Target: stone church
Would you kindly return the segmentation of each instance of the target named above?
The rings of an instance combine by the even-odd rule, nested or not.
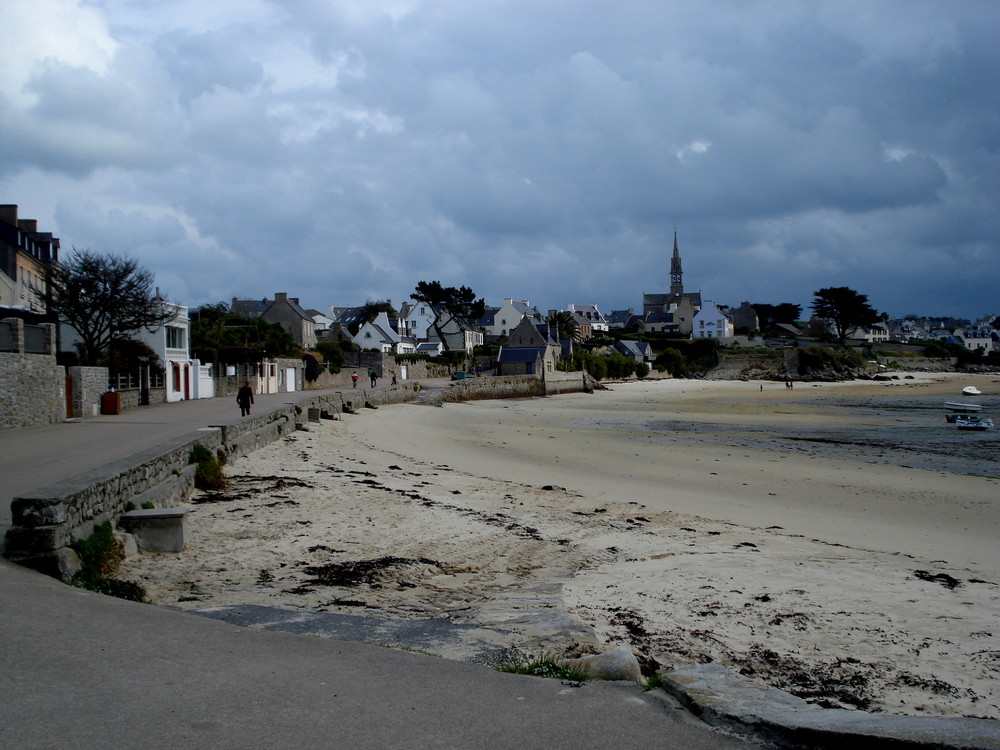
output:
[[[686,334],[692,333],[692,319],[702,306],[701,292],[685,292],[683,286],[683,272],[676,231],[675,230],[670,272],[670,291],[666,293],[643,294],[643,315],[647,322],[647,328],[659,325],[658,330]]]

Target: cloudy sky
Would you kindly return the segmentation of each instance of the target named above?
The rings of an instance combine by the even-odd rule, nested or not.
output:
[[[817,288],[846,285],[868,295],[874,308],[892,314],[979,316],[1000,311],[1000,2],[949,1],[531,0],[34,0],[0,4],[0,198],[72,247],[132,253],[151,269],[168,298],[186,305],[288,293],[314,309],[388,298],[399,304],[421,279],[471,287],[493,305],[515,296],[545,309],[595,303],[603,310],[641,308],[642,292],[666,292],[674,230],[679,234],[686,289],[723,304],[792,302],[808,307]]]

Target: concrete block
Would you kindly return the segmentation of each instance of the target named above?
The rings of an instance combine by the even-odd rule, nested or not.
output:
[[[187,510],[175,508],[156,508],[130,511],[122,515],[118,524],[123,530],[133,535],[140,550],[150,552],[182,552],[185,545],[186,524],[185,519]]]

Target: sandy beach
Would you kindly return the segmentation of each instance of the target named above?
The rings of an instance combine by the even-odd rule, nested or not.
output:
[[[997,433],[959,433],[944,421],[941,400],[959,400],[961,387],[974,382],[983,392],[984,414],[1000,417],[1000,378],[918,374],[890,381],[784,385],[753,382],[680,380],[622,383],[591,395],[426,406],[396,405],[314,424],[226,468],[231,484],[223,493],[199,493],[188,507],[189,548],[182,554],[130,556],[120,576],[143,582],[155,603],[192,610],[251,604],[307,612],[334,612],[390,619],[444,618],[475,631],[479,643],[569,655],[628,647],[649,671],[711,660],[825,705],[896,713],[1000,718],[1000,631],[1000,468]],[[469,658],[469,654],[431,641],[418,647],[453,658]]]

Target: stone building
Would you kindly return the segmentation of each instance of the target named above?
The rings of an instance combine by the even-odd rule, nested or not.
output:
[[[305,349],[314,349],[316,344],[315,320],[300,306],[298,298],[289,298],[286,293],[276,293],[274,301],[260,316],[269,323],[275,323],[291,334],[297,345]]]
[[[0,206],[0,306],[18,309],[39,315],[47,313],[49,291],[47,274],[50,267],[59,262],[60,241],[49,232],[38,232],[37,221],[33,219],[18,219],[18,205],[6,204]]]

